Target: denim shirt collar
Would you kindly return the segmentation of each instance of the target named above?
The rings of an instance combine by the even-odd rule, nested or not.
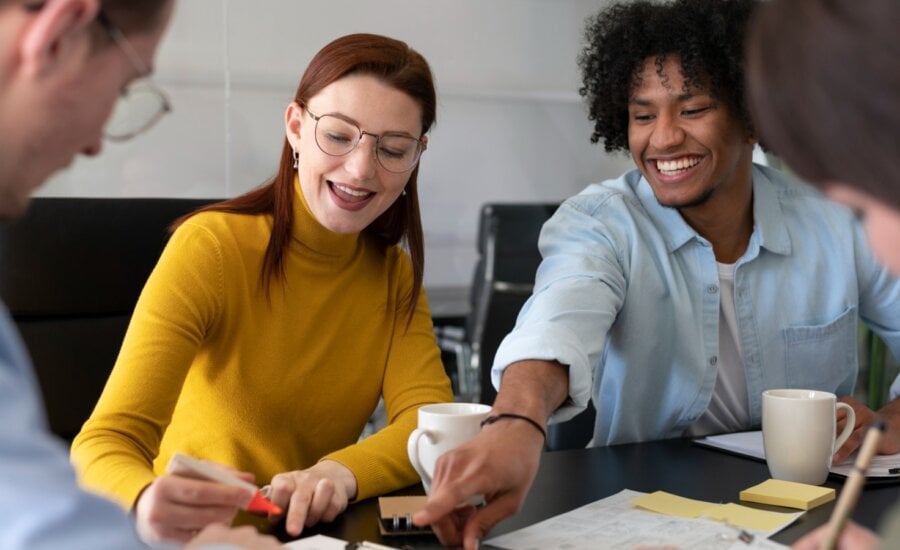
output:
[[[754,163],[753,169],[754,203],[754,236],[759,235],[760,246],[774,253],[785,255],[791,254],[791,244],[790,233],[787,228],[786,217],[782,204],[782,196],[783,188],[779,188],[768,176],[764,169]]]
[[[778,254],[791,254],[791,241],[784,217],[779,190],[760,166],[754,164],[752,168],[753,188],[754,229],[744,258],[751,259],[757,255],[761,247]],[[635,191],[644,208],[655,224],[665,230],[667,251],[672,253],[692,240],[707,242],[683,218],[677,209],[663,206],[659,203],[645,178],[640,177]]]

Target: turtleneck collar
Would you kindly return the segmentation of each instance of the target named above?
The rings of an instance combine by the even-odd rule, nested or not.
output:
[[[304,248],[323,256],[338,258],[350,255],[356,248],[360,233],[342,234],[333,232],[320,224],[310,210],[299,184],[299,177],[294,175],[294,194],[292,238],[299,242]]]

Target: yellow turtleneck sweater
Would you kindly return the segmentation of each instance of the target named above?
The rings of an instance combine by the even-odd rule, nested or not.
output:
[[[453,399],[435,344],[427,301],[421,296],[410,326],[404,299],[411,292],[412,272],[408,255],[397,246],[384,250],[363,234],[337,235],[322,227],[310,213],[297,186],[295,190],[293,241],[286,256],[284,282],[273,281],[268,299],[259,284],[260,269],[271,229],[271,216],[204,212],[189,219],[173,235],[141,295],[114,368],[94,412],[72,444],[72,458],[85,485],[131,507],[142,489],[163,473],[171,455],[177,451],[255,473],[258,484],[266,483],[277,473],[307,468],[323,459],[335,460],[353,471],[358,484],[358,500],[416,483],[417,477],[407,459],[406,441],[417,421],[418,406]],[[383,394],[389,425],[359,443],[358,437]]]

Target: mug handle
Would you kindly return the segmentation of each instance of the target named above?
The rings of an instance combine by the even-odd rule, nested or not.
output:
[[[836,405],[835,412],[840,408],[845,408],[847,413],[847,421],[843,430],[840,435],[836,439],[832,454],[839,450],[852,433],[855,426],[855,412],[853,408],[847,404],[842,402],[837,402]]]
[[[420,438],[424,436],[432,443],[434,443],[434,439],[431,433],[427,430],[420,428],[416,428],[411,433],[408,439],[408,443],[407,447],[408,455],[411,464],[420,477],[426,492],[426,494],[430,493],[430,488],[432,480],[431,476],[426,470],[419,459],[418,446]]]

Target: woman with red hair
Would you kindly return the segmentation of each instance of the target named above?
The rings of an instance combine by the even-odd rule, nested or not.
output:
[[[229,466],[271,484],[270,499],[286,510],[286,532],[296,537],[305,526],[334,519],[352,501],[391,491],[418,481],[406,455],[406,441],[416,423],[417,409],[424,404],[453,400],[434,337],[427,302],[422,292],[423,242],[417,191],[418,165],[435,118],[436,98],[431,72],[424,58],[402,42],[378,35],[358,34],[342,37],[325,46],[312,60],[285,112],[285,140],[278,170],[270,182],[244,195],[204,209],[181,220],[139,300],[113,372],[95,410],[72,445],[72,456],[86,484],[135,509],[140,533],[150,540],[182,541],[209,522],[232,522],[240,504],[220,497],[218,484],[165,474],[169,459],[176,451]],[[387,427],[360,441],[360,435],[382,397],[387,415]]]

